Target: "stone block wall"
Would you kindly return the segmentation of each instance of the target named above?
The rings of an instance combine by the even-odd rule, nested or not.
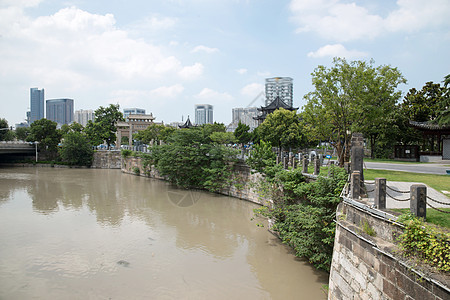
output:
[[[425,275],[418,268],[403,260],[396,254],[396,249],[392,239],[402,231],[399,226],[380,217],[373,215],[368,211],[364,211],[344,202],[339,205],[337,215],[337,223],[333,257],[329,282],[329,299],[388,299],[397,300],[428,299],[439,300],[450,299],[449,277],[438,273]],[[375,236],[368,235],[363,228],[364,223],[375,231]]]
[[[97,151],[95,152],[94,153],[94,157],[93,162],[91,167],[93,168],[108,169],[120,169],[121,167],[121,152],[119,151]]]
[[[261,175],[259,174],[252,174],[250,168],[243,163],[238,163],[233,166],[233,173],[232,184],[227,188],[221,191],[221,194],[227,195],[263,205],[266,204],[267,200],[261,198],[257,191],[257,182]],[[154,166],[148,166],[147,168],[143,168],[141,159],[138,157],[133,157],[122,158],[122,163],[121,168],[122,172],[136,175],[165,180],[165,178],[159,174]]]

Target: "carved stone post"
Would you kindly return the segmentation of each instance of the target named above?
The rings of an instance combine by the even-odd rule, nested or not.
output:
[[[319,158],[316,156],[314,160],[314,175],[319,175],[320,171],[320,158]]]
[[[308,161],[307,157],[304,157],[302,161],[302,173],[308,173]]]
[[[375,206],[379,209],[385,209],[386,207],[386,179],[384,178],[375,178],[375,193],[374,200]]]
[[[360,175],[359,171],[354,171],[351,175],[351,198],[354,199],[359,199],[360,197],[360,193],[361,189],[360,184]]]
[[[410,190],[410,210],[412,215],[422,218],[426,219],[426,201],[427,189],[425,185],[419,184],[414,184],[416,185],[411,185]]]

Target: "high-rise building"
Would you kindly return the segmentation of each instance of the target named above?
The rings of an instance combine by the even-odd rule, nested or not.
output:
[[[233,108],[232,111],[232,123],[227,127],[229,127],[228,131],[234,131],[237,127],[240,121],[243,125],[244,124],[249,126],[251,131],[253,131],[257,126],[258,128],[258,121],[254,118],[258,116],[258,111],[256,107],[248,107],[246,108]]]
[[[124,108],[123,111],[124,117],[126,121],[128,117],[130,115],[145,115],[146,113],[145,109],[135,108]]]
[[[30,124],[37,120],[44,118],[44,89],[39,90],[38,88],[30,88],[30,113],[29,122]]]
[[[93,110],[87,110],[79,109],[81,110],[76,110],[74,114],[74,122],[76,122],[84,126],[84,128],[87,124],[89,120],[94,121],[94,119],[95,115]]]
[[[278,97],[289,107],[293,107],[293,79],[289,77],[275,77],[273,78],[266,78],[265,83],[265,90],[266,98],[265,105],[267,106],[270,104]]]
[[[46,100],[46,113],[47,119],[58,123],[58,125],[69,124],[73,122],[74,112],[74,99],[63,99],[54,99]]]
[[[208,104],[196,104],[195,107],[195,124],[198,125],[209,124],[213,124],[213,106]]]

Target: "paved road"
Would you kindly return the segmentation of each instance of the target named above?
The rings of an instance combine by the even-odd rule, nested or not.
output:
[[[436,174],[443,175],[447,174],[445,170],[450,170],[450,161],[444,161],[443,163],[409,164],[386,163],[368,162],[364,162],[364,167],[368,169],[377,169],[388,170],[409,172],[418,173]],[[450,174],[449,176],[449,186],[450,184]]]

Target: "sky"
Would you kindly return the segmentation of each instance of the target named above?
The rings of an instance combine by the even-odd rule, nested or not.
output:
[[[450,0],[364,0],[358,1],[330,0],[129,0],[0,0],[0,117],[8,120],[9,125],[24,122],[30,106],[30,87],[45,88],[45,99],[66,98],[74,99],[75,110],[92,109],[117,103],[122,108],[133,107],[142,108],[155,117],[157,122],[169,123],[184,120],[189,116],[194,120],[194,104],[210,104],[214,106],[214,120],[227,125],[231,122],[232,107],[263,106],[261,98],[254,100],[264,89],[265,79],[273,77],[292,77],[294,84],[294,106],[301,108],[305,103],[303,96],[314,89],[311,84],[311,74],[318,65],[331,67],[334,57],[343,57],[349,60],[374,60],[374,66],[389,65],[400,70],[409,83],[398,88],[405,94],[411,88],[421,89],[427,81],[440,82],[450,71]]]

